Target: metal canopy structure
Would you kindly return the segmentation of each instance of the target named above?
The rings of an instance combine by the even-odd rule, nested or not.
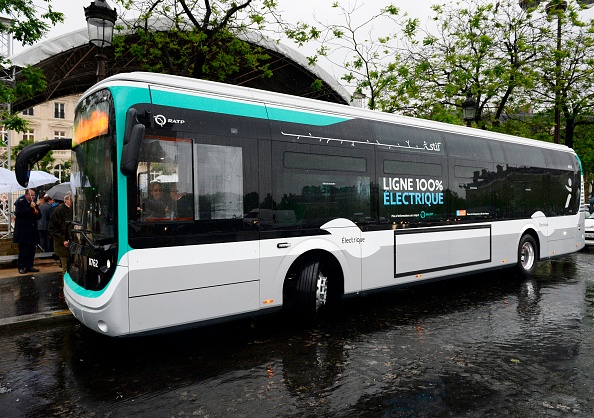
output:
[[[40,68],[44,71],[47,83],[46,90],[31,99],[12,103],[14,109],[19,111],[50,100],[68,95],[82,93],[96,83],[97,62],[95,58],[96,49],[90,46],[86,27],[45,41],[8,58],[17,69],[16,74],[17,80],[19,76],[18,69],[28,65]],[[274,75],[269,78],[262,78],[259,73],[245,72],[237,74],[229,83],[260,89],[344,104],[351,104],[350,94],[328,73],[317,65],[309,66],[306,58],[302,54],[287,46],[253,33],[249,33],[238,38],[266,49],[270,59],[268,63]],[[112,49],[105,50],[107,57],[107,75],[140,70],[139,65],[132,56],[123,56],[115,59]],[[317,80],[322,80],[322,87],[318,90],[312,89],[312,84]],[[128,35],[133,41],[133,35]]]

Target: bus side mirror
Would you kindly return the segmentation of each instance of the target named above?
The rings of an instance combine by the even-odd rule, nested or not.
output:
[[[59,139],[48,140],[28,145],[18,154],[15,165],[15,170],[16,178],[19,184],[24,187],[28,187],[29,175],[34,164],[41,160],[49,151],[56,150],[72,150],[72,138],[61,138]]]
[[[141,144],[144,137],[145,127],[142,123],[138,122],[137,115],[137,111],[135,108],[131,108],[127,111],[126,126],[124,137],[124,142],[120,165],[120,171],[125,177],[135,176],[137,171]]]

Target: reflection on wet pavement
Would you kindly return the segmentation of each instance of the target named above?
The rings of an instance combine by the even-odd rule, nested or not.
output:
[[[56,328],[4,335],[0,343],[0,409],[12,416],[235,416],[334,416],[349,417],[372,416],[592,416],[594,401],[594,252],[585,251],[556,261],[542,263],[533,279],[519,279],[506,270],[346,301],[343,311],[313,328],[301,328],[276,315],[167,335],[128,339],[106,339],[78,325],[67,324]]]
[[[14,277],[0,279],[0,318],[8,318],[25,315],[59,310],[68,308],[63,298],[60,298],[58,291],[61,287],[62,277],[61,273],[51,273],[43,274],[39,273],[32,275],[18,275]]]

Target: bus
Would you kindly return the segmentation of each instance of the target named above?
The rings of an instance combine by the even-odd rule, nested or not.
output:
[[[561,145],[231,85],[176,76],[138,72],[115,75],[99,82],[82,95],[76,107],[73,140],[52,140],[34,144],[22,151],[17,160],[17,178],[25,185],[28,167],[50,149],[72,149],[73,220],[70,228],[69,263],[64,279],[64,296],[73,315],[86,326],[109,337],[161,332],[286,309],[298,320],[309,321],[338,306],[345,297],[506,267],[530,276],[538,261],[573,253],[584,247],[584,191],[580,160],[571,148]],[[162,205],[159,212],[152,212],[154,191]]]

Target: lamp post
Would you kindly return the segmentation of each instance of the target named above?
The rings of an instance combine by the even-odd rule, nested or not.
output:
[[[561,62],[562,20],[562,16],[567,8],[567,2],[564,0],[553,0],[545,7],[549,16],[556,16],[557,20],[556,54],[555,67],[555,97],[554,120],[554,143],[560,143],[561,114],[560,110],[561,104],[561,94],[560,90],[561,86]]]
[[[463,114],[463,118],[466,122],[468,127],[471,127],[471,123],[475,118],[476,113],[477,101],[472,97],[470,93],[468,93],[466,99],[462,104]]]
[[[112,43],[114,26],[117,16],[117,12],[109,6],[105,0],[94,0],[89,6],[84,8],[88,29],[89,42],[97,47],[98,51],[95,57],[97,61],[97,81],[103,80],[106,76],[106,57],[104,53],[104,47],[109,47]]]

